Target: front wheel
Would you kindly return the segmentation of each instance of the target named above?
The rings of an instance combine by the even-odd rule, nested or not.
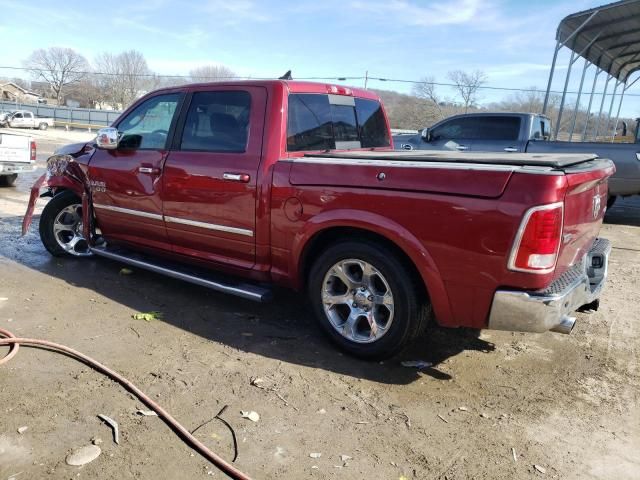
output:
[[[349,354],[366,359],[381,359],[390,357],[398,352],[423,331],[431,311],[426,298],[422,298],[413,273],[400,258],[384,246],[364,240],[340,242],[329,247],[314,263],[309,274],[308,291],[314,312],[322,328],[337,345]]]
[[[83,236],[82,205],[80,198],[72,192],[67,190],[56,195],[46,205],[40,218],[39,229],[41,240],[46,249],[54,256],[69,256],[80,257],[92,255],[88,243]]]
[[[6,175],[0,176],[0,187],[10,187],[14,186],[17,178],[17,174],[13,174],[9,175]]]

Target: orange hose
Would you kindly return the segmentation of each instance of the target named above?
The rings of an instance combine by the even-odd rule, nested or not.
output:
[[[49,341],[38,339],[16,337],[10,332],[0,328],[0,346],[9,346],[9,352],[6,356],[0,359],[0,365],[6,363],[17,354],[20,345],[36,347],[45,347],[59,353],[63,353],[85,363],[91,367],[115,380],[132,393],[151,409],[155,411],[165,422],[170,427],[188,444],[195,450],[232,478],[240,480],[250,480],[250,477],[212,451],[196,438],[166,411],[127,379],[111,369],[88,356],[69,347]]]

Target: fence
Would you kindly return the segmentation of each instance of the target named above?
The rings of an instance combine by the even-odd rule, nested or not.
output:
[[[49,117],[54,119],[56,126],[67,126],[81,128],[108,126],[120,115],[120,111],[65,107],[42,104],[24,104],[13,102],[0,101],[0,110],[10,111],[19,110],[31,111],[36,117]]]

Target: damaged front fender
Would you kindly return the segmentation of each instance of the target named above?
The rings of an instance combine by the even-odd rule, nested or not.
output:
[[[34,210],[37,201],[43,188],[48,188],[50,193],[54,196],[58,191],[65,190],[71,190],[79,196],[83,201],[83,224],[87,229],[90,224],[90,193],[88,180],[84,172],[80,166],[71,155],[63,154],[60,154],[51,156],[47,161],[47,172],[38,178],[32,186],[28,206],[22,224],[22,236],[26,235],[31,224]]]

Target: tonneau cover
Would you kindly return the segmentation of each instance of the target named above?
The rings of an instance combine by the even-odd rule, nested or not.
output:
[[[532,166],[562,168],[586,162],[598,158],[596,153],[554,154],[501,153],[431,151],[400,151],[390,150],[388,151],[357,151],[331,152],[306,154],[305,157],[340,159],[372,160],[407,161],[436,162],[448,162],[474,164],[492,164],[522,166]]]

